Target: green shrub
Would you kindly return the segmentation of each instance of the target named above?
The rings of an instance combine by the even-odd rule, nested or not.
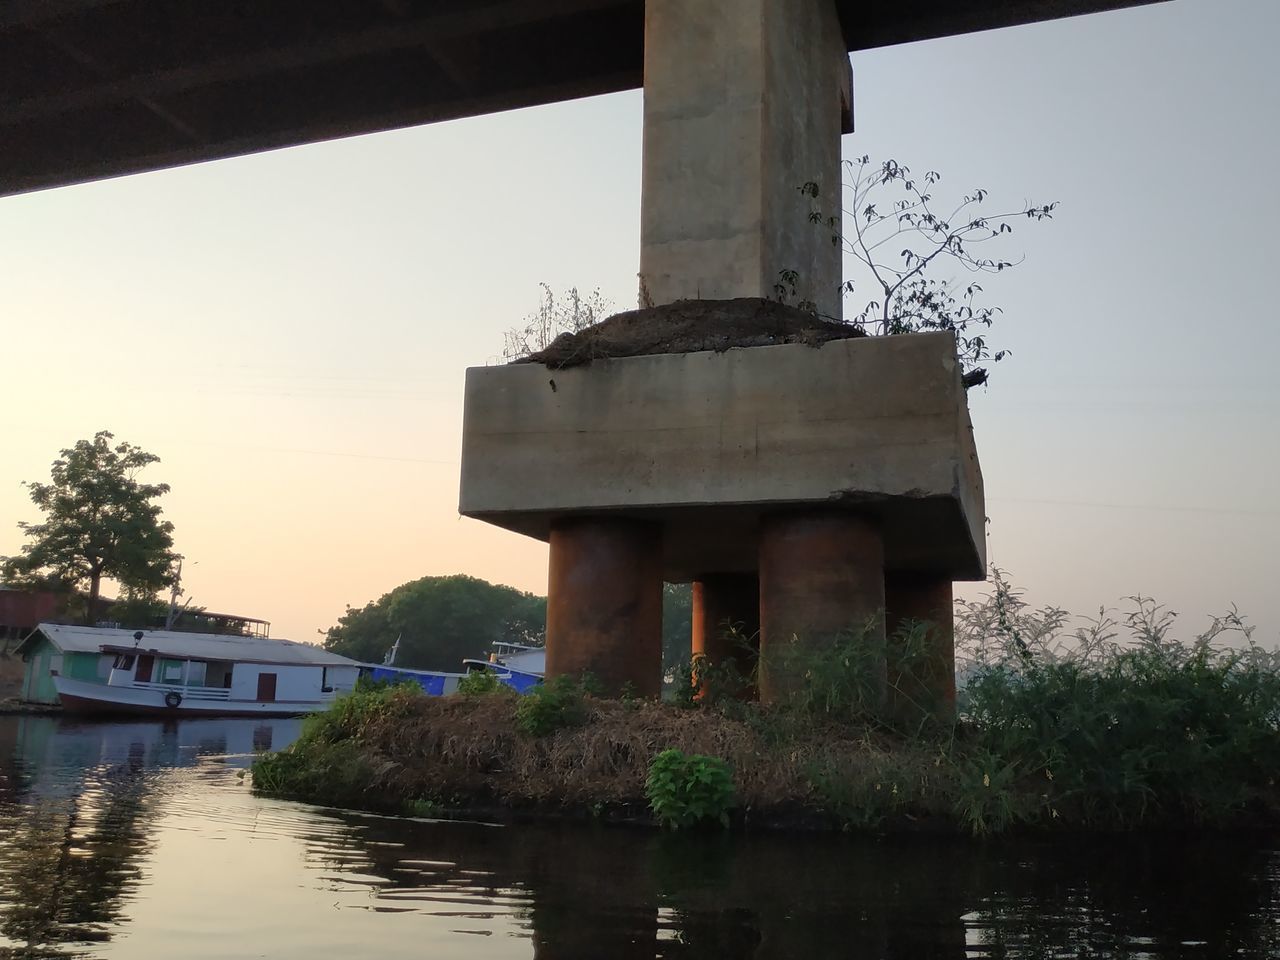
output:
[[[440,804],[431,798],[419,797],[404,802],[404,816],[430,819],[439,817],[441,810]]]
[[[974,836],[1002,833],[1014,825],[1035,818],[1036,796],[1018,789],[1018,768],[1002,757],[985,750],[979,749],[960,762],[957,769],[959,781],[955,803],[955,812],[962,825]]]
[[[682,657],[674,666],[672,672],[672,683],[670,697],[671,702],[684,709],[692,709],[698,706],[697,690],[694,680],[694,665],[692,659],[688,657]]]
[[[806,765],[804,773],[823,810],[830,814],[847,830],[874,830],[882,826],[885,820],[902,812],[909,800],[905,772],[897,763],[896,758],[889,757],[878,763],[868,763],[866,768],[855,771],[842,770],[827,759],[815,760]]]
[[[1022,815],[1086,826],[1125,827],[1168,822],[1221,823],[1269,799],[1280,756],[1280,676],[1272,655],[1250,646],[1242,650],[1213,647],[1217,630],[1184,644],[1166,636],[1173,617],[1140,597],[1137,610],[1126,619],[1137,643],[1091,650],[1088,656],[1050,656],[1038,651],[977,669],[967,687],[967,713],[971,734],[969,756],[990,758],[981,765],[987,778],[1037,799],[1036,809]],[[972,803],[962,816],[976,829],[1008,819]]]
[[[662,825],[674,830],[710,821],[718,822],[722,826],[728,827],[728,813],[733,804],[734,789],[728,763],[718,758],[695,754],[686,755],[679,750],[669,749],[658,754],[651,763],[646,783],[646,796],[653,812]]]
[[[469,672],[458,681],[457,693],[466,696],[482,696],[501,692],[508,689],[497,677],[495,673],[487,669]]]
[[[351,739],[334,743],[314,739],[309,741],[299,741],[283,751],[264,754],[256,758],[252,766],[253,787],[256,792],[288,799],[299,799],[328,805],[358,807],[362,805],[374,773],[360,745]]]
[[[521,697],[516,706],[515,722],[522,731],[532,736],[539,737],[545,736],[557,730],[581,725],[587,718],[587,710],[584,698],[590,683],[583,679],[566,676],[556,676],[531,689]]]
[[[425,695],[421,687],[410,680],[395,684],[376,682],[359,685],[351,692],[339,697],[324,711],[308,715],[304,720],[302,732],[297,743],[316,741],[335,743],[348,738],[359,737],[367,720],[376,715],[382,715],[389,711],[399,713],[415,700]]]
[[[339,806],[361,806],[374,779],[375,772],[359,739],[367,723],[374,718],[404,714],[415,700],[425,695],[419,685],[411,681],[395,685],[380,683],[360,685],[350,693],[340,697],[326,710],[306,717],[299,738],[284,751],[259,755],[252,765],[254,791],[273,796],[301,799]]]
[[[864,720],[880,716],[885,702],[886,680],[885,649],[878,617],[867,623],[842,631],[821,647],[809,646],[795,637],[770,652],[761,667],[777,675],[785,692],[785,704],[790,708],[812,716],[835,720]]]

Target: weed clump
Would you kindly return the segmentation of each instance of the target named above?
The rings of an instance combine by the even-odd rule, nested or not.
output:
[[[336,700],[328,710],[307,716],[298,740],[283,751],[263,754],[255,759],[252,768],[254,788],[260,792],[289,799],[298,799],[340,806],[362,807],[379,771],[377,762],[365,748],[364,741],[369,725],[405,717],[416,701],[425,697],[417,683],[409,682],[401,685],[362,684],[349,694]]]
[[[723,827],[729,826],[729,812],[733,805],[734,789],[729,766],[719,758],[695,754],[689,756],[676,749],[667,749],[658,754],[650,765],[645,790],[650,807],[661,826],[676,830],[713,821]]]
[[[515,721],[520,730],[533,737],[544,737],[558,730],[580,726],[587,720],[585,696],[589,684],[581,679],[568,676],[557,676],[529,690],[518,702],[515,713]]]
[[[1220,619],[1210,633],[1186,644],[1168,638],[1174,616],[1145,598],[1134,598],[1137,608],[1124,620],[1135,641],[1126,647],[1111,642],[1085,656],[1050,657],[1033,652],[976,669],[967,686],[966,724],[973,739],[966,766],[973,784],[981,777],[986,795],[1021,794],[1021,803],[971,803],[962,814],[974,832],[986,832],[1020,820],[1058,821],[1111,828],[1166,824],[1222,824],[1268,801],[1274,793],[1274,771],[1280,763],[1280,676],[1272,655],[1247,644],[1243,649],[1217,648],[1212,641],[1222,631],[1244,625]]]
[[[481,696],[499,693],[510,689],[499,680],[496,674],[487,669],[470,671],[458,681],[457,693],[464,696]]]

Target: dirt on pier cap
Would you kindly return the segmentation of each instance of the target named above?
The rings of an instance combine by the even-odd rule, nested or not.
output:
[[[618,313],[577,333],[564,333],[542,350],[513,362],[520,363],[541,363],[555,370],[585,364],[597,359],[726,350],[731,348],[801,343],[816,347],[830,341],[866,336],[859,327],[830,320],[788,305],[755,297],[725,300],[690,300]]]

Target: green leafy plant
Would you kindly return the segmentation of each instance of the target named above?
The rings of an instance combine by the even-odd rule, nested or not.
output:
[[[1275,654],[1254,647],[1249,629],[1234,612],[1214,620],[1209,629],[1189,643],[1171,638],[1174,615],[1147,598],[1133,597],[1134,608],[1119,622],[1105,612],[1076,634],[1079,643],[1021,642],[1004,658],[974,668],[966,688],[966,722],[971,758],[987,758],[978,765],[993,784],[1005,785],[1005,770],[1017,771],[1017,790],[1037,799],[1036,817],[1109,828],[1181,822],[1222,823],[1268,800],[1280,758],[1280,679]],[[1244,648],[1219,647],[1214,641],[1229,631],[1244,636]],[[1118,627],[1133,637],[1129,645],[1111,641]]]
[[[691,677],[699,702],[705,705],[725,705],[738,702],[748,695],[757,681],[759,634],[748,635],[739,624],[725,622],[720,626],[722,647],[727,653],[715,660],[701,656],[692,660]]]
[[[470,671],[458,681],[457,693],[464,696],[481,696],[494,694],[509,689],[497,677],[495,673],[487,669]]]
[[[646,796],[654,814],[663,826],[675,830],[709,822],[719,823],[723,828],[729,825],[728,815],[734,801],[734,789],[729,764],[718,758],[697,754],[687,755],[678,750],[668,749],[658,754],[651,763],[646,783]]]
[[[879,625],[880,617],[866,623],[854,626],[833,636],[828,644],[820,648],[802,642],[796,637],[772,650],[762,661],[761,670],[776,670],[780,677],[785,678],[787,707],[809,715],[837,720],[868,720],[878,717],[884,704],[886,685],[885,650]]]
[[[558,730],[578,726],[585,722],[588,714],[585,697],[592,682],[586,678],[577,678],[569,676],[556,676],[533,688],[521,697],[516,706],[515,721],[520,730],[531,736],[540,737],[548,735]]]
[[[284,751],[259,755],[251,766],[255,791],[269,795],[343,806],[360,806],[375,781],[375,770],[360,740],[366,728],[373,719],[403,717],[424,694],[417,683],[409,682],[397,685],[369,683],[336,700],[327,710],[307,716],[298,739]]]
[[[914,797],[909,768],[899,759],[886,755],[873,759],[869,759],[856,770],[842,769],[827,758],[817,759],[806,765],[805,776],[824,809],[835,817],[844,830],[877,830],[888,819],[903,812]]]
[[[675,663],[671,670],[671,687],[670,696],[671,702],[684,709],[694,709],[699,705],[694,677],[694,664],[691,657],[686,656]]]
[[[441,806],[437,801],[427,797],[419,797],[405,802],[404,812],[406,816],[428,819],[437,818],[441,811]]]
[[[1015,824],[1033,818],[1034,797],[1018,791],[1018,767],[1000,755],[980,748],[959,764],[959,784],[955,804],[957,816],[968,831],[976,836],[1001,833]]]

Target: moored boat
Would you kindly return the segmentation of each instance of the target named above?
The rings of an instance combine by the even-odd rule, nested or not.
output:
[[[38,628],[63,648],[93,649],[100,655],[95,675],[68,676],[55,667],[50,672],[60,701],[66,711],[81,713],[156,714],[170,716],[288,716],[324,710],[339,695],[354,688],[362,665],[313,645],[258,637],[154,631],[149,632],[44,624]]]
[[[496,642],[487,660],[471,658],[463,660],[464,673],[459,673],[398,667],[394,665],[400,642],[399,637],[380,665],[362,664],[361,675],[373,681],[394,683],[413,682],[419,684],[427,695],[437,696],[446,695],[456,692],[459,683],[467,674],[480,671],[492,672],[499,682],[522,694],[543,681],[545,654],[544,648],[504,642]]]

